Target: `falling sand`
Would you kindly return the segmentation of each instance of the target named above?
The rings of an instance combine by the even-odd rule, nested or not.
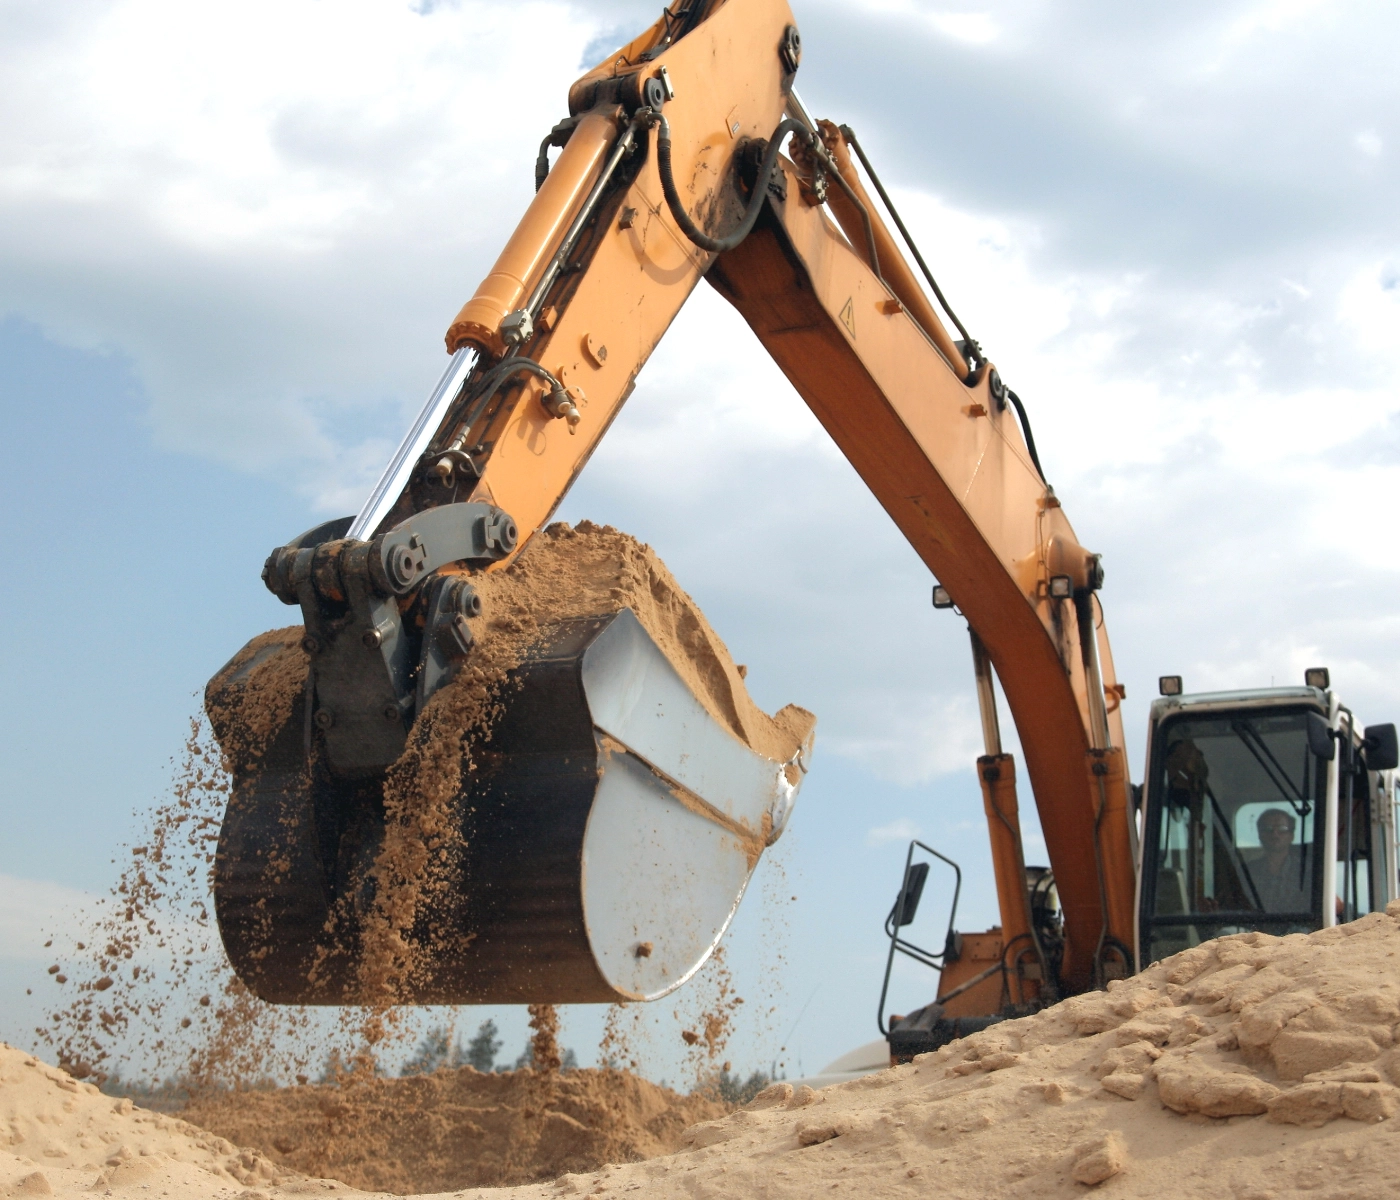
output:
[[[50,974],[71,1000],[53,1013],[40,1036],[73,1077],[102,1080],[120,1066],[123,1047],[178,1081],[206,1123],[238,1140],[271,1145],[270,1159],[300,1171],[334,1170],[358,1186],[396,1189],[524,1180],[672,1150],[683,1126],[722,1111],[712,1100],[677,1097],[623,1071],[559,1073],[558,1014],[548,1005],[530,1006],[534,1069],[501,1076],[439,1075],[429,1083],[376,1079],[382,1057],[415,1028],[394,1003],[425,948],[414,940],[435,888],[450,885],[454,808],[476,749],[501,706],[512,672],[547,630],[538,620],[605,614],[629,606],[709,712],[739,739],[777,761],[793,763],[813,724],[810,714],[790,706],[771,719],[753,704],[730,654],[654,554],[624,534],[586,523],[547,529],[511,567],[473,578],[485,604],[473,626],[477,645],[462,671],[433,700],[384,786],[388,833],[372,867],[378,901],[364,930],[361,978],[370,1006],[341,1009],[339,1022],[302,1007],[265,1005],[232,977],[220,953],[207,902],[207,878],[231,769],[255,776],[270,744],[293,726],[309,663],[298,626],[262,634],[239,653],[209,688],[207,711],[219,744],[194,727],[171,799],[160,806],[88,939]],[[386,1167],[375,1147],[406,1135],[374,1132],[410,1091],[427,1087],[438,1109],[477,1113],[460,1126],[428,1121],[416,1152],[399,1151],[407,1167]],[[725,974],[708,1016],[688,1023],[697,1076],[714,1074],[738,1000]],[[475,1137],[468,1167],[426,1149],[432,1137],[450,1138],[453,1127]],[[266,1081],[296,1077],[301,1087],[268,1093]],[[332,1086],[304,1086],[319,1070]],[[282,1123],[281,1141],[261,1133]],[[260,1113],[263,1126],[237,1126]]]
[[[528,1069],[489,1075],[465,1067],[407,1078],[367,1080],[349,1089],[313,1086],[212,1096],[194,1102],[181,1116],[239,1145],[267,1147],[266,1156],[280,1167],[315,1176],[329,1176],[364,1190],[407,1194],[529,1182],[670,1153],[680,1148],[686,1128],[725,1115],[725,1106],[700,1096],[685,1097],[621,1071],[586,1069],[546,1075]]]

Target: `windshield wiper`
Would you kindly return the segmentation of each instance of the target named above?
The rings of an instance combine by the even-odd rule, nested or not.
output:
[[[1242,719],[1236,719],[1231,721],[1231,728],[1254,757],[1284,799],[1291,805],[1298,816],[1305,817],[1311,812],[1312,803],[1296,785],[1252,724]]]

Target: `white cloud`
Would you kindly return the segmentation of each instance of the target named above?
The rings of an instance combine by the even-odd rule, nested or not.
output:
[[[1363,155],[1372,158],[1378,158],[1382,154],[1384,146],[1382,138],[1375,132],[1370,130],[1357,133],[1353,140],[1356,147]]]
[[[968,770],[983,751],[980,720],[973,700],[963,693],[962,679],[955,676],[939,689],[902,695],[872,679],[863,689],[865,702],[847,716],[844,726],[824,738],[826,746],[837,753],[858,760],[880,778],[907,785],[926,782],[941,775]],[[947,697],[944,687],[956,694]]]
[[[893,842],[904,843],[918,838],[921,832],[920,827],[909,818],[899,818],[891,822],[870,829],[866,836],[866,845],[873,847],[880,846]]]
[[[929,23],[941,33],[953,39],[973,45],[984,45],[996,40],[1000,36],[1001,30],[998,24],[989,13],[982,12],[937,12],[928,15]]]
[[[25,879],[0,873],[0,959],[37,960],[54,955],[55,951],[44,944],[52,939],[63,953],[69,951],[72,942],[79,939],[83,929],[80,914],[95,899],[91,894],[48,881]]]
[[[129,357],[151,398],[153,428],[162,442],[253,470],[282,472],[335,511],[357,506],[399,433],[440,371],[442,332],[495,255],[503,230],[531,195],[533,154],[519,147],[558,118],[587,27],[563,5],[466,3],[419,15],[409,7],[358,0],[337,7],[334,21],[313,0],[259,1],[227,10],[160,0],[105,0],[45,12],[0,45],[0,312],[21,315],[64,344],[113,349]],[[520,78],[560,80],[558,89],[515,86]]]

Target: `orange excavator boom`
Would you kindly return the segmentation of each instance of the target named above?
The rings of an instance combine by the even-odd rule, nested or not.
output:
[[[959,606],[972,631],[987,750],[978,766],[992,837],[1003,922],[998,956],[1020,982],[1016,1000],[1034,999],[1048,980],[1028,908],[1013,765],[1001,748],[991,677],[996,671],[1015,722],[1061,900],[1065,932],[1058,986],[1077,992],[1133,970],[1134,858],[1116,678],[1099,600],[1100,560],[1080,543],[1029,442],[1019,401],[964,329],[951,336],[867,188],[880,189],[851,130],[811,119],[792,90],[802,51],[795,20],[785,0],[689,0],[577,81],[569,91],[569,114],[541,146],[538,192],[493,267],[446,333],[451,366],[363,512],[279,552],[268,584],[314,619],[343,598],[325,563],[368,554],[365,576],[404,608],[411,589],[506,567],[544,526],[632,391],[640,369],[702,277],[737,309],[927,566],[947,604]],[[451,511],[481,530],[428,561],[420,553],[427,522]],[[562,997],[544,969],[513,976],[514,999]],[[389,721],[390,739],[356,767],[384,769],[407,729]],[[409,725],[416,710],[391,680],[373,711],[398,703]],[[313,664],[307,696],[348,683]],[[432,997],[477,999],[505,994],[466,984]],[[241,905],[252,904],[263,876],[245,871]],[[365,742],[346,736],[344,754],[363,752]],[[608,986],[569,998],[604,998]],[[333,724],[308,739],[335,737]]]

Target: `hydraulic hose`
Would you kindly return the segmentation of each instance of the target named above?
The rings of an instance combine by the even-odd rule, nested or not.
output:
[[[548,176],[551,169],[547,151],[552,147],[562,148],[566,145],[579,121],[577,117],[568,117],[558,122],[545,137],[540,145],[535,168],[535,192],[539,192]]]
[[[490,398],[511,376],[522,372],[531,374],[543,379],[554,389],[562,386],[550,371],[534,360],[524,357],[513,357],[505,360],[485,373],[477,388],[473,397],[474,402]]]
[[[1043,482],[1047,482],[1037,451],[1029,419],[1022,401],[1014,391],[1007,389],[1006,395],[1016,410],[1027,446],[1028,453],[1035,467]]]
[[[848,125],[841,125],[839,130],[857,155],[920,268],[939,303],[961,335],[965,348],[964,353],[975,362],[983,357],[979,345],[971,336],[947,300],[890,198],[859,142],[853,129]]]
[[[445,482],[459,463],[457,458],[462,452],[471,427],[492,397],[516,374],[527,373],[542,379],[550,390],[545,406],[552,416],[567,420],[571,430],[579,423],[579,414],[562,383],[546,368],[534,360],[521,356],[504,359],[482,376],[468,401],[461,431],[443,451],[430,451],[424,456],[425,460],[436,460],[433,469]]]
[[[477,396],[474,401],[478,413],[483,410],[486,403],[512,376],[522,373],[529,373],[543,380],[549,389],[548,396],[544,403],[546,409],[552,417],[566,419],[571,434],[582,418],[562,382],[546,368],[534,360],[521,356],[508,359],[499,364],[484,376]]]
[[[659,172],[664,194],[671,214],[687,237],[703,250],[720,253],[733,249],[751,232],[761,210],[769,182],[785,137],[790,133],[811,134],[801,122],[788,118],[779,123],[767,145],[743,219],[731,233],[721,238],[711,237],[698,228],[685,210],[674,181],[671,156],[672,149],[669,125],[664,116],[658,115],[657,155]]]

